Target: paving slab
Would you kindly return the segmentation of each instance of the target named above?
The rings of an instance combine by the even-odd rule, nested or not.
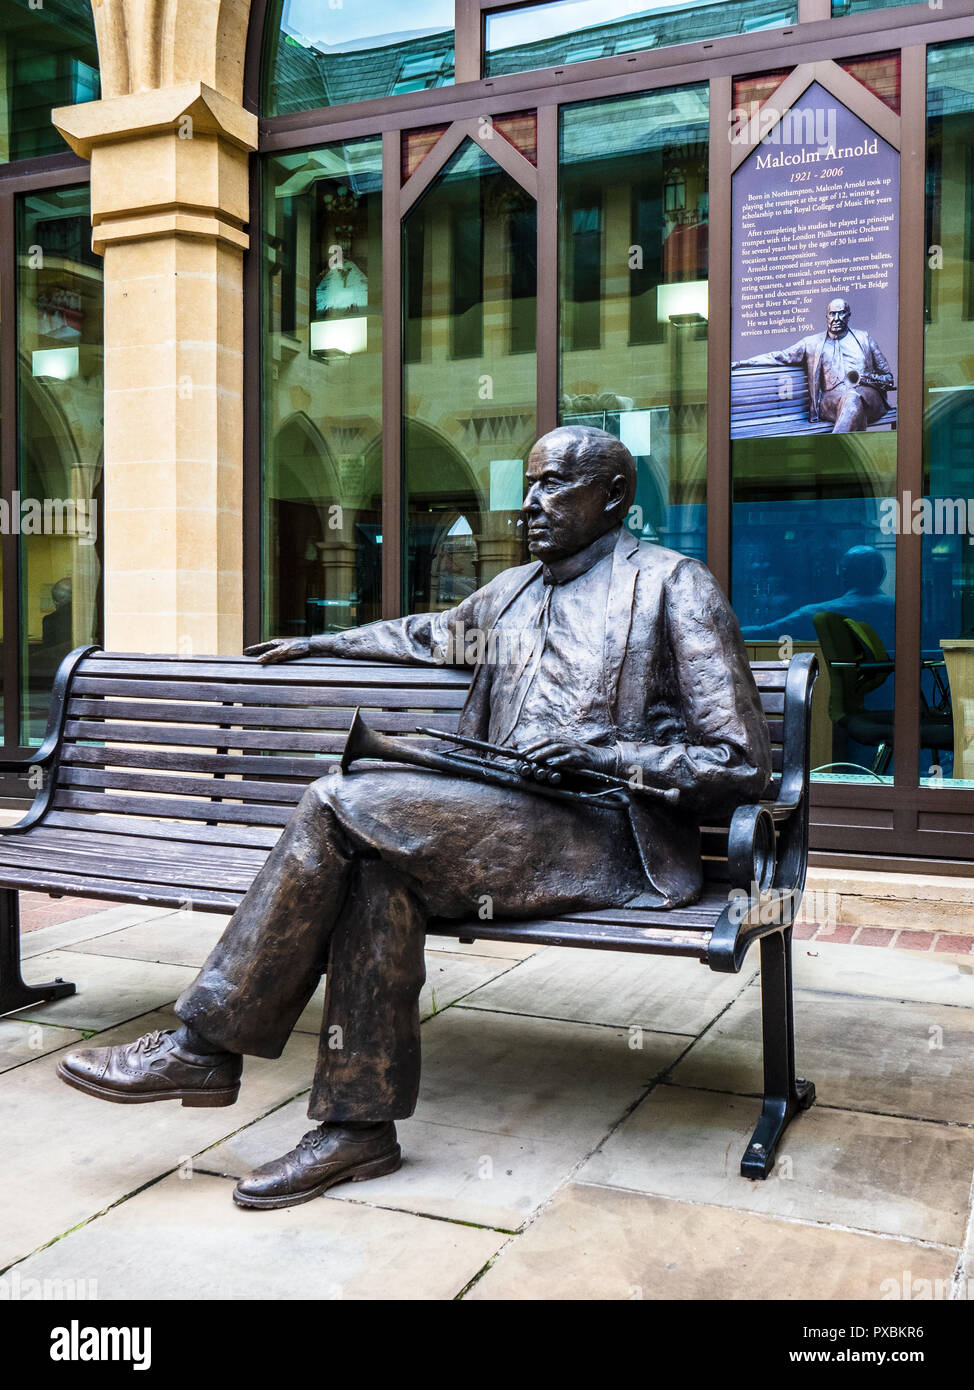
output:
[[[199,970],[224,930],[225,920],[219,917],[173,912],[166,917],[125,926],[121,929],[78,944],[74,949],[86,953],[190,967]]]
[[[844,995],[796,991],[795,999],[798,1071],[814,1080],[820,1102],[854,1109],[974,1125],[974,1012],[952,1006],[873,999],[865,1006],[863,1000]],[[672,1075],[676,1084],[749,1094],[762,1093],[760,993],[753,986],[696,1042]]]
[[[582,1156],[570,1134],[544,1141],[426,1122],[416,1116],[396,1122],[404,1157],[403,1165],[396,1173],[360,1184],[341,1184],[328,1192],[329,1199],[367,1201],[376,1205],[514,1231],[555,1192],[574,1163]],[[293,1147],[299,1137],[310,1128],[306,1098],[287,1105],[196,1157],[196,1169],[236,1178]]]
[[[427,978],[420,995],[419,1005],[421,1022],[470,994],[480,986],[510,969],[513,963],[509,958],[453,955],[445,952],[428,952],[426,959]],[[323,980],[300,1016],[295,1026],[298,1031],[320,1034],[327,981]]]
[[[184,1180],[174,1175],[140,1193],[19,1266],[20,1278],[95,1280],[98,1300],[229,1300],[453,1299],[504,1243],[504,1234],[354,1203],[318,1199],[298,1207],[277,1211],[247,1211],[234,1207],[228,1180],[197,1174]]]
[[[133,904],[119,904],[118,906],[54,925],[37,928],[22,936],[21,951],[23,959],[45,954],[50,951],[67,948],[117,931],[132,924],[162,918],[172,914],[174,909]]]
[[[798,944],[794,949],[794,984],[799,988],[861,996],[958,1005],[974,1009],[974,958],[936,954],[929,955],[865,946],[829,943],[817,938],[812,942]]]
[[[422,1020],[430,1017],[478,990],[487,983],[502,976],[517,965],[510,957],[465,956],[446,952],[427,952],[426,963],[427,977],[420,999],[420,1013]]]
[[[400,1135],[408,1161],[400,1172],[369,1184],[368,1199],[407,1210],[514,1229],[546,1199],[576,1163],[583,1159],[636,1100],[654,1075],[668,1067],[687,1041],[682,1036],[644,1033],[642,1051],[630,1049],[628,1031],[502,1015],[457,1007],[436,1015],[423,1025],[423,1075],[416,1116],[400,1124]],[[291,1148],[309,1126],[305,1100],[277,1113],[197,1158],[203,1169],[235,1176]],[[339,1200],[359,1197],[365,1186],[334,1190]]]
[[[717,974],[690,958],[664,959],[638,954],[555,947],[547,947],[494,983],[477,992],[476,1006],[505,1012],[627,1027],[639,1027],[674,1033],[696,1034],[737,996],[756,974],[757,960],[738,975]]]
[[[963,1244],[969,1209],[974,1156],[974,1130],[815,1106],[795,1119],[786,1135],[773,1176],[757,1183],[739,1176],[739,1163],[761,1109],[758,1100],[665,1085],[657,1087],[578,1172],[578,1180],[631,1189],[684,1200],[827,1223],[957,1247]]]
[[[76,984],[78,992],[66,998],[32,1006],[9,1016],[44,1023],[50,1022],[86,1030],[100,1031],[174,1001],[197,974],[195,970],[179,966],[64,950],[51,952],[31,959],[23,972],[29,983],[52,980],[59,977]]]
[[[544,1300],[812,1300],[883,1299],[908,1270],[912,1277],[949,1284],[955,1261],[953,1252],[820,1226],[800,1224],[749,1213],[578,1184],[568,1184],[527,1231],[512,1241],[464,1299]]]
[[[680,1035],[643,1032],[641,1049],[632,1049],[628,1030],[511,1015],[457,1005],[436,1016],[423,1025],[423,1078],[416,1118],[433,1123],[537,1140],[558,1139],[582,1153],[591,1148],[625,1112],[654,1077],[670,1066],[687,1043]]]
[[[8,1017],[0,1019],[0,1072],[6,1071],[63,1047],[69,1047],[83,1038],[82,1031],[57,1026],[32,1023],[15,1018]]]
[[[295,1034],[280,1060],[246,1059],[240,1098],[234,1106],[217,1109],[185,1108],[175,1102],[134,1105],[107,1104],[70,1088],[56,1077],[57,1052],[0,1074],[0,1125],[3,1135],[3,1187],[0,1196],[0,1269],[164,1173],[178,1167],[188,1156],[226,1136],[311,1086],[316,1042],[305,1034]],[[160,1010],[98,1036],[97,1046],[127,1041],[153,1029],[175,1026],[172,1014]]]

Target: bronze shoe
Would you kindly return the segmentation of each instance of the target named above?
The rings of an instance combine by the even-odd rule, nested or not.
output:
[[[58,1064],[57,1073],[68,1085],[101,1099],[117,1103],[130,1104],[176,1099],[189,1107],[221,1107],[233,1104],[237,1099],[243,1060],[238,1054],[226,1052],[209,1055],[195,1055],[176,1045],[174,1032],[157,1030],[128,1044],[70,1052]]]
[[[306,1133],[295,1148],[278,1159],[261,1166],[239,1181],[233,1193],[233,1199],[238,1205],[254,1208],[283,1208],[310,1201],[340,1182],[366,1180],[396,1171],[401,1165],[401,1151],[392,1121],[365,1131],[346,1128],[339,1124],[329,1124]]]

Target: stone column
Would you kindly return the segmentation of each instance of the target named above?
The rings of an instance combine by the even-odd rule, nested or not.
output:
[[[242,262],[249,211],[248,152],[256,148],[256,118],[206,82],[196,81],[129,93],[52,112],[54,123],[77,154],[90,159],[93,246],[105,259],[105,644],[115,650],[232,653],[242,644]]]

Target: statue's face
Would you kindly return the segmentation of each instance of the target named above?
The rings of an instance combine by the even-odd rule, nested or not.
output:
[[[620,479],[619,497],[608,493],[603,482],[593,480],[566,462],[562,451],[539,441],[530,454],[527,472],[527,491],[522,509],[530,552],[544,562],[565,558],[584,548],[615,524],[613,512],[624,490],[624,480]]]
[[[844,335],[848,330],[851,309],[849,305],[843,301],[836,299],[829,304],[827,312],[827,327],[828,335],[833,338],[838,338]]]

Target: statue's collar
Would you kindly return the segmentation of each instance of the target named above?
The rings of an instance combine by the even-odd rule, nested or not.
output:
[[[559,585],[564,584],[580,576],[596,565],[599,561],[612,553],[619,539],[621,527],[616,527],[605,533],[583,549],[570,556],[542,565],[541,574],[545,585]]]

